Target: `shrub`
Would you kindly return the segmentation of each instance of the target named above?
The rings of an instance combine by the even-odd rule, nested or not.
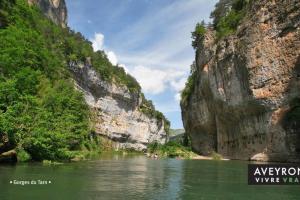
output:
[[[156,142],[149,144],[147,149],[149,153],[153,154],[157,154],[161,157],[169,157],[173,158],[175,157],[186,158],[190,158],[195,155],[189,148],[182,145],[175,141],[170,141],[165,144],[160,144]]]
[[[195,88],[196,82],[196,74],[197,72],[196,67],[194,62],[191,66],[191,71],[187,81],[185,85],[185,88],[182,90],[181,95],[181,102],[184,104],[188,102],[189,101],[189,97],[190,97]]]
[[[170,128],[170,121],[163,115],[164,114],[160,112],[156,110],[155,111],[155,106],[154,106],[152,101],[145,98],[143,94],[142,95],[142,104],[140,106],[139,110],[147,116],[151,118],[154,118],[158,120],[158,123],[162,121],[164,122],[164,129],[167,134],[169,134]]]
[[[246,14],[246,10],[248,5],[249,5],[249,0],[222,0],[216,4],[215,9],[211,14],[211,18],[213,18],[213,26],[214,28],[217,32],[217,38],[221,38],[231,34],[235,32],[242,19],[243,19]]]
[[[17,158],[19,162],[26,162],[31,160],[32,159],[30,154],[23,149],[17,149]]]
[[[206,32],[206,29],[204,21],[200,22],[202,23],[197,23],[195,29],[192,33],[192,45],[194,49],[197,49],[198,45],[203,39]]]
[[[215,152],[212,152],[211,156],[213,160],[222,160],[222,156],[219,154]]]

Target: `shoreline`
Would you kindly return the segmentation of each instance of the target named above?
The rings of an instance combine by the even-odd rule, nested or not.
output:
[[[193,157],[190,159],[195,160],[215,160],[226,161],[230,161],[230,159],[222,158],[215,159],[214,157],[210,156],[208,156],[198,155]]]

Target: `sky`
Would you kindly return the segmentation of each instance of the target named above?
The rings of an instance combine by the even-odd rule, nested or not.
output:
[[[209,16],[215,5],[218,0],[66,0],[68,11],[68,25],[74,30],[80,32],[93,43],[94,50],[104,50],[112,64],[118,64],[124,67],[126,71],[137,79],[141,86],[146,98],[152,100],[157,110],[161,111],[171,122],[171,129],[183,128],[181,117],[180,102],[180,93],[184,86],[190,71],[190,66],[193,62],[195,53],[191,45],[191,34],[197,22],[206,21],[210,21]]]

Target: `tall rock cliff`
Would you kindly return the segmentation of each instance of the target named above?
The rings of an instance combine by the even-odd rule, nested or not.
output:
[[[84,93],[85,99],[93,114],[92,119],[95,133],[103,137],[112,141],[112,146],[117,149],[132,149],[142,151],[146,149],[148,144],[155,142],[163,144],[167,141],[168,137],[167,137],[165,120],[154,117],[150,117],[142,112],[141,109],[143,102],[143,98],[141,92],[131,92],[124,84],[123,86],[107,82],[102,79],[100,74],[93,69],[91,62],[87,61],[86,63],[78,63],[74,62],[70,63],[70,68],[73,73],[77,88]]]
[[[212,28],[208,28],[203,40],[198,46],[195,59],[196,65],[194,71],[194,86],[190,96],[181,102],[184,126],[191,140],[193,149],[197,152],[206,155],[216,151],[226,157],[234,159],[252,160],[296,161],[300,160],[300,50],[300,2],[296,0],[261,0],[251,2],[246,15],[235,33],[222,39],[217,39],[216,33]]]
[[[153,142],[162,143],[162,144],[166,142],[168,138],[167,133],[167,128],[166,120],[152,116],[144,114],[141,110],[144,98],[142,96],[141,92],[132,92],[124,85],[120,85],[116,83],[106,81],[102,79],[100,74],[94,69],[90,58],[87,58],[88,62],[72,62],[68,64],[70,69],[74,76],[75,83],[77,88],[84,93],[85,99],[90,108],[93,115],[92,119],[93,127],[95,133],[109,140],[114,148],[141,150],[145,150],[148,144]],[[35,3],[40,7],[43,13],[57,24],[66,27],[67,19],[67,12],[66,5],[64,0],[29,0],[30,4]]]
[[[63,27],[66,27],[67,25],[67,9],[66,5],[65,0],[28,0],[28,3],[31,5],[35,4],[39,6],[42,12],[55,23]]]

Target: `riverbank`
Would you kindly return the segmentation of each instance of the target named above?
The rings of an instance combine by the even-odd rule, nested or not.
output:
[[[214,158],[216,157],[210,156],[196,155],[198,156],[196,156],[190,159],[197,160],[217,160],[228,161],[231,159],[222,158],[222,157],[218,159]]]

